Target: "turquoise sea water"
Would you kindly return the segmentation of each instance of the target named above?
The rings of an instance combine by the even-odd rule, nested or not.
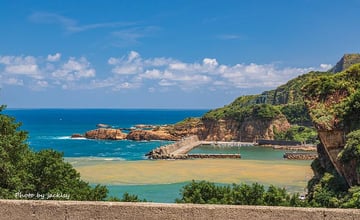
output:
[[[29,132],[29,137],[28,141],[31,148],[35,151],[46,148],[52,148],[57,150],[63,152],[65,157],[100,157],[127,160],[140,160],[145,159],[144,154],[154,148],[169,143],[166,141],[152,141],[148,142],[122,141],[87,140],[85,139],[71,139],[70,136],[75,133],[84,133],[89,130],[95,129],[97,124],[102,123],[111,125],[115,128],[129,128],[137,124],[146,124],[159,125],[175,123],[187,117],[196,117],[200,116],[206,112],[206,110],[143,110],[131,109],[127,110],[121,109],[33,109],[19,110],[11,109],[4,112],[10,115],[15,116],[17,120],[23,123],[22,129]]]
[[[100,158],[106,160],[122,160],[129,161],[146,160],[145,154],[154,148],[169,143],[166,141],[129,141],[125,140],[117,141],[74,139],[70,138],[71,134],[76,133],[84,133],[89,130],[95,129],[97,124],[102,123],[111,125],[116,128],[129,128],[138,124],[148,124],[157,125],[172,124],[182,120],[188,117],[198,117],[204,114],[208,110],[155,110],[151,109],[147,110],[139,109],[8,109],[3,113],[16,117],[17,121],[22,122],[22,130],[28,131],[29,135],[28,142],[30,147],[36,151],[43,149],[50,148],[63,152],[66,158]],[[174,202],[174,199],[179,197],[179,191],[187,182],[180,183],[145,185],[108,185],[110,196],[120,196],[126,192],[139,195],[140,198],[145,198],[150,201],[159,202]],[[191,153],[242,153],[242,159],[259,160],[282,160],[283,151],[279,150],[274,150],[269,148],[249,147],[232,148],[226,147],[215,148],[207,146],[203,146],[192,151]]]
[[[241,159],[244,160],[279,160],[283,158],[284,151],[282,150],[275,150],[271,148],[267,148],[255,146],[245,146],[237,147],[217,146],[203,145],[196,148],[189,152],[189,153],[200,154],[241,154]]]
[[[4,113],[15,117],[17,121],[22,123],[21,129],[28,131],[28,142],[31,148],[36,151],[43,149],[52,148],[64,153],[65,158],[78,158],[91,157],[102,158],[106,160],[142,160],[146,159],[145,154],[154,148],[169,143],[168,141],[144,141],[140,142],[123,140],[119,141],[72,139],[69,137],[74,133],[84,133],[89,130],[95,129],[97,124],[102,123],[111,125],[116,128],[129,128],[138,124],[148,124],[157,125],[172,124],[182,120],[188,117],[198,117],[204,114],[208,110],[188,110],[124,109],[6,109]],[[108,185],[110,196],[120,196],[126,192],[139,195],[140,198],[146,198],[147,200],[159,202],[174,202],[174,199],[178,197],[179,189],[187,183],[176,183],[172,184],[142,185]]]

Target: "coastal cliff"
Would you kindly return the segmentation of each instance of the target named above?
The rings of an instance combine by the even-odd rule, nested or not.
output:
[[[360,176],[359,169],[360,161],[356,154],[357,148],[350,149],[348,135],[353,132],[359,130],[360,126],[360,118],[359,114],[360,110],[360,64],[356,64],[341,72],[325,76],[320,76],[307,84],[303,89],[305,96],[305,102],[309,110],[310,115],[317,130],[321,143],[318,147],[319,163],[324,172],[315,172],[315,178],[320,180],[326,171],[330,173],[334,170],[344,178],[349,186],[360,185]],[[342,62],[346,62],[346,58],[342,58]],[[337,66],[345,66],[339,64]],[[332,166],[328,164],[331,162]]]
[[[275,136],[275,131],[285,131],[290,128],[290,124],[283,115],[279,115],[279,116],[271,119],[265,120],[260,119],[252,117],[247,118],[243,121],[233,120],[235,119],[221,119],[215,120],[206,118],[202,120],[203,124],[203,128],[201,131],[201,139],[211,141],[232,141],[232,140],[248,142],[254,142],[258,139],[264,139],[273,140]]]
[[[136,140],[140,140],[147,137],[156,137],[160,140],[179,140],[184,137],[195,135],[197,135],[200,140],[213,141],[236,141],[253,142],[259,139],[264,139],[273,140],[276,132],[286,131],[291,126],[283,115],[279,115],[277,116],[266,120],[252,117],[250,117],[243,121],[239,121],[231,118],[227,119],[209,119],[204,117],[202,118],[190,118],[173,125],[161,126],[160,128],[148,131],[133,131],[128,135],[128,139]]]

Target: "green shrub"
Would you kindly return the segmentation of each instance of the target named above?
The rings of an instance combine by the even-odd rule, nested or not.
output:
[[[264,186],[257,183],[254,183],[250,185],[245,184],[219,185],[206,181],[192,182],[184,186],[181,192],[181,198],[176,200],[177,203],[187,203],[210,204],[246,205],[260,205],[283,206],[288,206],[292,205],[297,206],[306,206],[306,202],[300,200],[298,194],[293,195],[289,195],[284,188],[279,188],[272,185],[268,187],[266,192]]]

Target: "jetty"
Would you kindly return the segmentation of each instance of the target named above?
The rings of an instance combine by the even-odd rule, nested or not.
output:
[[[188,154],[191,150],[201,145],[207,145],[227,147],[242,146],[251,146],[255,143],[245,142],[229,142],[207,141],[200,141],[197,135],[193,135],[171,144],[159,147],[151,151],[145,155],[150,159],[200,159],[204,158],[221,159],[229,158],[234,159],[240,159],[242,155],[238,154]]]
[[[186,137],[178,141],[171,144],[165,145],[154,149],[145,155],[150,159],[209,159],[207,158],[216,159],[241,159],[241,154],[190,154],[189,152],[195,148],[202,145],[207,145],[212,146],[218,148],[235,147],[250,146],[258,145],[258,143],[233,141],[228,142],[222,141],[204,141],[200,140],[196,134],[192,136]],[[271,147],[275,148],[273,149],[291,150],[293,151],[284,153],[283,158],[290,160],[312,160],[317,158],[317,152],[310,152],[314,150],[312,146],[297,145],[293,146],[276,145]],[[279,141],[275,142],[269,142],[279,144]],[[283,142],[289,145],[289,142]]]
[[[283,158],[291,160],[313,160],[317,158],[318,156],[318,154],[317,153],[301,152],[286,152],[285,154],[284,152]]]

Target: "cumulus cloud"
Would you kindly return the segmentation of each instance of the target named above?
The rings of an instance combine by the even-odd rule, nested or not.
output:
[[[53,78],[57,80],[57,83],[63,85],[63,89],[66,89],[78,86],[77,85],[73,83],[80,80],[81,79],[91,78],[95,77],[96,73],[95,69],[91,67],[90,63],[88,62],[86,58],[82,57],[78,59],[71,57],[71,58],[59,68],[51,74]]]
[[[320,64],[320,68],[324,71],[330,70],[332,67],[332,65],[330,64]]]
[[[9,74],[18,75],[26,75],[30,77],[37,78],[41,77],[40,76],[39,69],[38,67],[36,58],[32,56],[0,56],[0,64],[4,64],[4,72]]]
[[[57,53],[53,55],[49,54],[47,57],[47,61],[51,62],[55,62],[60,60],[61,56],[61,53]]]
[[[95,77],[96,70],[90,66],[92,65],[84,57],[76,58],[71,57],[66,62],[60,63],[61,53],[56,53],[53,55],[48,55],[45,59],[41,57],[27,56],[0,56],[0,77],[2,85],[12,85],[25,86],[35,90],[43,89],[49,87],[62,85],[65,88],[73,88],[78,86],[76,82],[81,80]]]
[[[194,62],[185,62],[169,57],[159,57],[143,58],[137,51],[131,51],[127,54],[119,57],[112,57],[108,58],[107,63],[112,71],[105,72],[98,76],[95,69],[87,58],[83,57],[71,57],[63,60],[61,53],[48,54],[45,58],[30,56],[0,56],[0,81],[1,85],[26,86],[32,89],[43,90],[50,88],[75,89],[79,90],[86,89],[106,89],[110,91],[131,90],[142,88],[150,92],[158,92],[174,90],[178,89],[186,91],[200,90],[205,91],[209,90],[214,91],[218,90],[229,91],[253,88],[266,89],[270,89],[280,85],[297,76],[314,70],[325,71],[332,67],[328,64],[321,64],[317,67],[298,68],[294,67],[281,67],[276,64],[237,63],[233,65],[223,64],[214,58],[206,57],[200,61]]]
[[[112,73],[123,75],[134,74],[141,73],[143,70],[143,64],[140,56],[137,52],[133,51],[132,51],[127,55],[129,56],[124,56],[118,59],[113,57],[109,58],[108,63],[108,64],[116,66],[112,69]]]
[[[205,58],[200,62],[187,63],[171,58],[158,57],[147,59],[142,58],[140,54],[132,50],[128,55],[120,58],[109,57],[108,63],[112,66],[112,72],[119,75],[125,75],[136,78],[144,82],[143,84],[154,83],[162,87],[178,87],[184,90],[190,90],[198,88],[224,89],[239,88],[255,88],[259,87],[266,88],[276,87],[290,79],[304,73],[314,70],[322,70],[329,66],[322,65],[316,68],[305,68],[279,67],[274,64],[257,64],[253,63],[247,64],[242,63],[233,65],[220,64],[215,58]]]

